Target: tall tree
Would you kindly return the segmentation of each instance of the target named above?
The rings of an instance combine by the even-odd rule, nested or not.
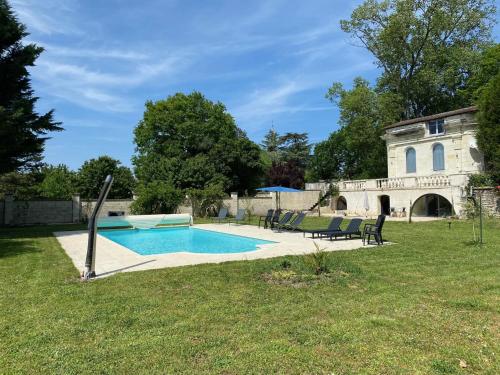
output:
[[[296,133],[290,132],[280,135],[272,128],[266,135],[262,144],[263,150],[268,156],[268,158],[271,162],[267,169],[266,177],[268,185],[279,185],[287,187],[303,188],[305,177],[305,170],[310,157],[311,146],[308,141],[308,137],[307,133]]]
[[[78,183],[78,190],[82,197],[86,199],[96,199],[99,195],[103,183],[107,175],[112,175],[114,179],[108,198],[113,199],[122,199],[131,198],[135,187],[135,180],[130,169],[121,165],[121,162],[108,156],[101,156],[98,158],[85,161],[79,170],[77,175]]]
[[[188,95],[178,93],[163,100],[155,102],[147,101],[144,116],[134,131],[137,154],[133,158],[137,178],[141,184],[147,184],[153,181],[162,181],[180,190],[193,189],[204,189],[211,186],[220,185],[226,192],[250,190],[257,187],[262,171],[259,147],[249,139],[243,131],[237,127],[233,118],[222,103],[214,103],[208,100],[200,92],[194,92]]]
[[[268,154],[269,158],[273,163],[279,160],[279,154],[280,138],[279,134],[275,130],[273,126],[265,136],[261,144],[264,151]]]
[[[478,100],[478,106],[479,110],[478,117],[478,130],[477,134],[478,144],[484,154],[485,160],[486,171],[490,173],[497,184],[500,184],[500,73],[497,73],[480,92]]]
[[[279,143],[278,147],[281,154],[281,159],[287,161],[293,160],[297,164],[303,168],[306,166],[310,155],[311,147],[308,141],[308,137],[307,133],[300,133],[288,132],[279,138]]]
[[[41,116],[33,109],[38,98],[34,96],[27,67],[34,65],[35,61],[44,49],[33,44],[23,45],[22,39],[28,35],[25,26],[18,22],[6,0],[0,0],[0,152],[0,174],[23,169],[28,169],[40,164],[44,147],[48,132],[62,130],[60,123],[53,121],[53,110]]]
[[[377,64],[383,71],[377,83],[377,89],[382,92],[388,92],[395,95],[393,105],[401,108],[401,120],[446,111],[470,104],[470,98],[461,94],[466,85],[482,47],[490,41],[490,29],[495,20],[495,8],[493,0],[367,0],[353,11],[350,19],[341,21],[341,26],[344,31],[349,33],[375,56]]]
[[[386,149],[385,144],[381,137],[383,133],[383,124],[393,122],[397,116],[396,109],[386,105],[387,94],[378,94],[371,88],[366,80],[357,77],[351,90],[345,90],[340,83],[334,83],[326,95],[328,99],[338,106],[340,110],[340,117],[339,121],[340,129],[332,134],[329,139],[316,145],[314,155],[311,161],[311,171],[314,177],[322,179],[330,179],[377,178],[386,175]]]

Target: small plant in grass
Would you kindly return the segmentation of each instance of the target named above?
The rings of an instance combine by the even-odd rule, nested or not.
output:
[[[325,250],[325,248],[320,248],[318,244],[315,241],[314,243],[316,250],[312,253],[304,255],[304,260],[305,264],[312,268],[316,275],[320,275],[328,272],[327,262],[328,258],[328,254]]]
[[[283,269],[290,269],[292,265],[290,261],[286,259],[284,260],[280,263],[280,267]]]

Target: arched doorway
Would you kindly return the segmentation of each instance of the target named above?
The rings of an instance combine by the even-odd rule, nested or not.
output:
[[[412,211],[412,215],[415,216],[440,217],[444,217],[453,215],[453,207],[451,203],[444,197],[438,194],[425,194],[417,199],[413,205]]]
[[[387,195],[383,195],[379,197],[380,203],[380,208],[381,214],[386,215],[390,215],[390,197]]]
[[[336,210],[347,210],[347,203],[345,197],[341,196],[339,196],[336,203]]]

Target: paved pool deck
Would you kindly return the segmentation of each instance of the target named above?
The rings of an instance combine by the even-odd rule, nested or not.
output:
[[[342,240],[333,241],[304,238],[302,233],[278,232],[249,225],[232,225],[226,223],[222,224],[199,224],[192,227],[267,240],[276,242],[271,244],[260,245],[258,250],[243,253],[223,254],[204,254],[184,252],[165,254],[141,255],[121,245],[97,234],[96,245],[96,271],[97,277],[105,277],[121,272],[127,272],[210,263],[218,263],[230,261],[259,259],[277,257],[287,255],[302,255],[316,251],[315,242],[327,251],[353,250],[363,247],[362,241],[358,239]],[[67,232],[55,232],[54,234],[61,245],[73,262],[76,268],[81,272],[84,268],[87,246],[87,231],[69,231]],[[368,244],[365,248],[374,247]]]

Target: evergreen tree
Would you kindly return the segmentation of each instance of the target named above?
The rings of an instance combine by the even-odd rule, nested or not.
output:
[[[32,65],[44,49],[33,44],[23,45],[21,40],[28,35],[25,26],[19,23],[6,0],[0,0],[0,174],[23,169],[29,169],[40,164],[45,141],[49,138],[45,135],[51,131],[61,131],[60,123],[53,121],[53,110],[41,116],[35,112],[34,107],[38,98],[34,96],[27,67]]]

